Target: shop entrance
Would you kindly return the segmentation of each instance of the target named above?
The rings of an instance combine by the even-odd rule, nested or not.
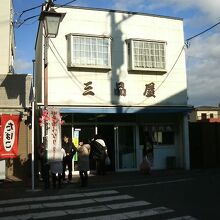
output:
[[[135,130],[134,126],[125,126],[103,125],[76,125],[73,127],[65,127],[63,130],[64,133],[71,134],[70,136],[73,138],[73,142],[77,145],[77,141],[84,140],[90,140],[97,134],[101,135],[106,144],[111,163],[107,168],[108,171],[117,171],[132,170],[137,168],[137,158],[135,144]],[[77,155],[74,158],[74,171],[78,171],[77,160]],[[90,165],[91,170],[95,170],[95,164],[92,157]]]
[[[97,128],[97,133],[100,134],[105,142],[108,149],[108,154],[111,161],[111,163],[109,167],[107,167],[107,170],[111,171],[115,171],[115,143],[114,130],[114,126],[112,125],[98,125]]]
[[[115,133],[116,153],[116,164],[115,162],[116,170],[119,171],[132,170],[137,168],[137,162],[135,138],[135,130],[134,126],[117,126],[119,127],[115,127]]]

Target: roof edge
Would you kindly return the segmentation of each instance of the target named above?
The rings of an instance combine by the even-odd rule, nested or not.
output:
[[[171,16],[160,15],[148,13],[140,12],[130,11],[122,10],[112,9],[104,8],[88,7],[76,6],[72,6],[64,5],[66,6],[58,5],[54,5],[54,7],[59,8],[73,8],[78,9],[91,10],[102,11],[111,12],[124,13],[132,15],[138,15],[149,16],[163,18],[171,19],[175,20],[179,20],[183,21],[183,18]]]

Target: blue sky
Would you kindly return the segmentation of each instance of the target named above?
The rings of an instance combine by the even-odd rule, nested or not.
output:
[[[179,17],[184,19],[184,26],[185,40],[205,30],[220,21],[220,0],[133,0],[77,0],[71,4],[73,5],[122,10],[156,14],[157,15],[161,15]],[[204,105],[210,105],[217,106],[220,102],[220,72],[219,68],[220,58],[220,25],[217,25],[216,27],[205,33],[195,38],[190,41],[190,47],[185,49],[186,55],[188,90],[189,103],[195,106]],[[32,61],[34,58],[34,49],[38,23],[38,19],[36,16],[35,18],[28,20],[18,28],[15,28],[16,46],[16,53],[15,68],[17,73],[32,73]],[[45,0],[14,0],[15,19],[18,19],[20,14],[25,10],[42,4]],[[26,12],[22,15],[18,21],[23,21],[31,16],[40,14],[40,8]],[[71,1],[69,0],[56,0],[56,4],[64,4]]]

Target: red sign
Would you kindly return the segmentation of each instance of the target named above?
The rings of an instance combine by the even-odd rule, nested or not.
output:
[[[19,132],[20,120],[20,116],[16,115],[2,115],[1,118],[0,138],[0,158],[13,158],[17,157],[18,151],[18,142]]]
[[[209,122],[215,123],[214,122],[220,123],[220,118],[211,118],[210,117]]]

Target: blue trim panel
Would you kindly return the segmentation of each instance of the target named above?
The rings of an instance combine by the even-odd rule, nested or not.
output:
[[[93,114],[98,114],[102,113],[109,114],[127,114],[125,113],[130,114],[155,113],[185,113],[189,112],[193,110],[193,107],[189,106],[179,106],[165,107],[161,107],[157,106],[159,107],[84,107],[60,108],[60,112],[63,113],[74,113]]]

